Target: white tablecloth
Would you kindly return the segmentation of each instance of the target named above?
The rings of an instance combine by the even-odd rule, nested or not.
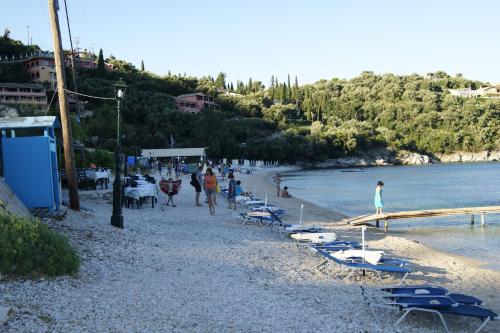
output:
[[[139,186],[134,188],[132,187],[126,187],[124,190],[124,196],[132,198],[138,200],[143,197],[153,197],[157,199],[158,197],[158,189],[156,185],[151,184],[149,185],[137,185]]]
[[[96,181],[100,179],[109,179],[109,175],[108,171],[103,171],[89,170],[85,170],[85,176]]]

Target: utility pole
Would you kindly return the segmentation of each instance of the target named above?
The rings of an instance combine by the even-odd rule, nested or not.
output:
[[[71,125],[69,115],[69,107],[65,90],[66,85],[63,52],[61,40],[61,35],[57,11],[60,9],[56,0],[48,0],[50,20],[54,47],[54,56],[56,71],[58,95],[62,129],[65,164],[68,180],[68,184],[70,204],[70,208],[74,210],[79,210],[80,208],[78,191],[72,140]]]

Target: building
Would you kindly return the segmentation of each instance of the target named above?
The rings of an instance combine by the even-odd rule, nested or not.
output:
[[[500,85],[494,85],[490,86],[482,87],[481,88],[474,90],[470,88],[458,89],[450,89],[449,91],[451,95],[457,96],[465,98],[474,98],[478,97],[487,98],[500,98]]]
[[[23,63],[25,67],[30,74],[33,81],[44,82],[50,82],[54,88],[55,87],[56,81],[56,75],[54,58],[53,53],[49,52],[40,52],[32,55],[23,60]]]
[[[46,91],[44,87],[40,84],[0,83],[0,104],[11,105],[31,105],[35,106],[40,109],[43,109],[47,107],[47,100]]]
[[[186,94],[178,96],[174,98],[177,107],[179,111],[193,113],[197,113],[204,109],[219,110],[219,105],[214,102],[214,97],[201,93],[193,93],[191,94]]]

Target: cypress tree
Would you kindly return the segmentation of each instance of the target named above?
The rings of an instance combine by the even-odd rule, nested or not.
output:
[[[250,77],[248,82],[247,93],[249,93],[253,92],[253,85],[252,78]]]
[[[230,86],[230,90],[233,91],[234,91],[233,84],[231,81]]]
[[[97,67],[97,71],[99,75],[104,75],[105,73],[105,65],[103,55],[103,51],[104,50],[100,49],[98,59]]]
[[[144,62],[145,61],[141,60],[141,71],[145,71]]]
[[[291,101],[292,98],[291,93],[291,91],[290,76],[288,73],[287,82],[287,101]]]
[[[281,99],[284,105],[285,104],[287,103],[287,89],[286,82],[283,82],[281,95]]]
[[[271,92],[271,99],[273,102],[274,103],[275,98],[274,79],[274,75],[272,75],[271,78],[271,84],[270,88]]]

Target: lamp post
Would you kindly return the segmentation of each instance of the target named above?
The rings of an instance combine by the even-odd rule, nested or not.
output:
[[[125,94],[127,87],[126,83],[120,78],[114,85],[117,103],[117,132],[115,152],[115,177],[113,185],[113,212],[111,218],[111,225],[119,228],[123,228],[122,201],[121,175],[120,164],[120,150],[121,146],[120,141],[120,104]]]

